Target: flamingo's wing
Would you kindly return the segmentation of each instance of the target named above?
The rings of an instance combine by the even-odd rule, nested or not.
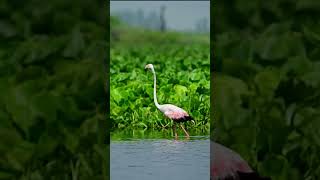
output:
[[[183,112],[171,111],[167,111],[163,113],[165,114],[165,115],[171,119],[176,120],[174,119],[179,119],[185,117],[187,114]]]
[[[183,122],[187,121],[192,120],[192,116],[191,118],[188,113],[181,108],[178,107],[170,104],[166,105],[164,105],[163,109],[163,113],[169,118],[175,121],[176,122]]]

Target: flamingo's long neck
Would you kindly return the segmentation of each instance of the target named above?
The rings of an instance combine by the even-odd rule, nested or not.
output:
[[[158,103],[156,93],[156,74],[154,69],[152,69],[153,74],[154,78],[154,102],[157,108],[160,109],[160,105]]]

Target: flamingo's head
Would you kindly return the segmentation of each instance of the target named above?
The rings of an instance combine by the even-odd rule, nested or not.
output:
[[[149,70],[154,71],[154,68],[152,64],[147,64],[145,67],[145,69],[151,69]]]

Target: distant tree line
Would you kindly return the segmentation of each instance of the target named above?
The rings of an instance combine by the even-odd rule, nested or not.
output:
[[[126,23],[133,26],[141,26],[150,29],[156,30],[160,30],[161,26],[161,23],[160,14],[157,14],[157,12],[153,11],[147,14],[141,9],[136,10],[138,11],[120,11],[113,14],[118,17],[120,19]]]
[[[198,20],[197,21],[195,24],[195,31],[198,32],[202,33],[206,33],[210,32],[209,21],[205,16],[204,18],[202,18]]]
[[[165,13],[166,7],[162,5],[159,12],[153,11],[149,13],[145,13],[142,9],[139,9],[135,11],[126,10],[124,11],[120,11],[113,13],[113,15],[118,17],[119,19],[128,24],[132,26],[138,26],[153,30],[166,31],[167,27],[167,25],[165,17]],[[209,20],[208,19],[204,17],[205,18],[201,18],[195,22],[195,24],[194,28],[191,28],[186,31],[191,31],[199,33],[208,33],[210,30],[209,24]]]

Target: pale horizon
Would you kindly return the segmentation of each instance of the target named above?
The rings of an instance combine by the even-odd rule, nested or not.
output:
[[[210,1],[110,1],[110,13],[113,14],[120,11],[136,11],[141,8],[145,13],[155,12],[159,12],[161,6],[165,4],[166,8],[165,17],[168,29],[175,30],[194,30],[196,22],[200,19],[206,18],[210,22],[210,6]],[[209,22],[209,28],[211,27]]]

